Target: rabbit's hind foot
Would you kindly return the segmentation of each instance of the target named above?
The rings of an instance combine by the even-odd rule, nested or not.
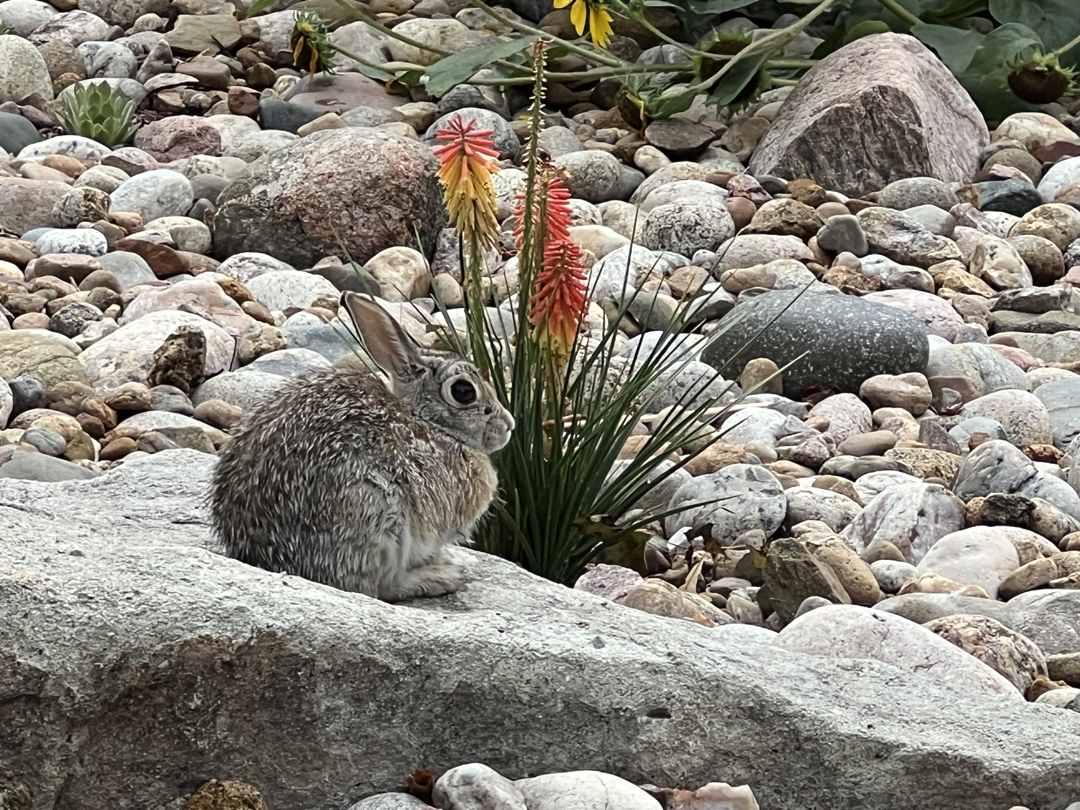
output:
[[[448,563],[436,563],[417,567],[408,570],[395,581],[382,588],[379,596],[383,601],[392,602],[405,600],[417,597],[431,597],[454,593],[465,585],[465,576],[458,566]]]

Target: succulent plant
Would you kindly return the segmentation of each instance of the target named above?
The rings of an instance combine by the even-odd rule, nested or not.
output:
[[[3,20],[0,20],[0,35],[4,35],[9,33],[9,30],[6,24]]]
[[[62,99],[62,110],[56,114],[60,124],[66,132],[89,138],[110,148],[130,141],[139,126],[134,119],[135,103],[113,88],[106,81],[96,82],[81,82],[72,86]]]

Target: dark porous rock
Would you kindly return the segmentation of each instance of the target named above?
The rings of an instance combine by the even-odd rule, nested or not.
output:
[[[806,354],[783,374],[784,395],[797,400],[809,392],[857,393],[863,381],[878,374],[896,375],[924,371],[929,356],[925,325],[914,317],[896,308],[838,294],[795,290],[780,290],[767,293],[736,306],[725,319],[738,319],[726,333],[709,344],[701,359],[718,369],[740,369],[752,358],[767,357],[781,367]]]
[[[152,387],[165,385],[172,386],[187,394],[204,379],[206,358],[206,339],[204,333],[198,327],[182,325],[169,335],[154,353],[147,379],[147,384]]]
[[[101,320],[102,316],[102,311],[92,304],[87,302],[81,302],[77,301],[64,306],[52,315],[49,322],[49,330],[71,338],[77,336],[88,323]]]
[[[796,86],[750,160],[752,174],[773,174],[789,179],[809,177],[825,187],[856,197],[882,188],[892,181],[921,175],[948,181],[969,181],[980,168],[979,156],[989,137],[983,116],[959,83],[930,50],[911,36],[888,33],[859,38],[822,60]]]
[[[562,588],[487,555],[452,549],[468,583],[454,595],[397,606],[258,569],[212,554],[202,505],[214,459],[187,449],[127,461],[91,484],[0,483],[0,615],[22,618],[0,623],[0,684],[20,699],[0,701],[0,741],[5,773],[32,782],[36,793],[70,809],[171,806],[212,774],[238,774],[259,788],[268,808],[347,807],[358,798],[398,787],[402,761],[420,762],[440,773],[469,759],[493,763],[508,778],[586,768],[612,771],[634,783],[705,784],[722,771],[738,773],[765,807],[781,810],[823,807],[902,810],[913,806],[970,810],[1013,805],[1063,809],[1080,783],[1080,754],[1072,747],[1047,743],[1080,735],[1080,716],[954,689],[926,676],[876,661],[801,655],[745,639],[745,628],[701,626],[636,612],[593,595]],[[676,697],[690,692],[709,694],[711,711]],[[528,728],[528,734],[509,742],[491,729]],[[1034,613],[1066,617],[1062,609],[1025,604]],[[409,735],[392,733],[410,723]]]
[[[652,121],[645,130],[645,141],[662,151],[674,160],[692,160],[702,153],[717,136],[711,128],[687,119],[670,118]]]
[[[383,132],[364,128],[347,128],[315,133],[288,145],[253,164],[251,177],[237,179],[222,192],[215,218],[215,244],[219,259],[247,251],[264,252],[298,267],[311,267],[327,254],[340,254],[340,238],[354,260],[362,264],[387,247],[413,244],[415,227],[423,244],[432,246],[446,219],[441,192],[435,173],[438,162],[428,146]]]

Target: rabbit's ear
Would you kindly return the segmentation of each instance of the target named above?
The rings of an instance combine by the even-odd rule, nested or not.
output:
[[[411,338],[385,310],[372,300],[350,291],[343,293],[341,302],[349,314],[372,360],[385,372],[397,380],[405,380],[415,375],[417,367],[423,364]]]

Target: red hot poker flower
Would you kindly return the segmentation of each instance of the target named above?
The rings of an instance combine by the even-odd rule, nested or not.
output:
[[[498,154],[490,137],[494,131],[480,129],[475,119],[463,120],[460,115],[454,117],[438,130],[435,140],[442,145],[435,148],[434,152],[440,159],[439,178],[444,188],[444,203],[457,233],[475,241],[482,248],[493,248],[498,244],[499,236],[495,194],[491,179],[493,160]]]

